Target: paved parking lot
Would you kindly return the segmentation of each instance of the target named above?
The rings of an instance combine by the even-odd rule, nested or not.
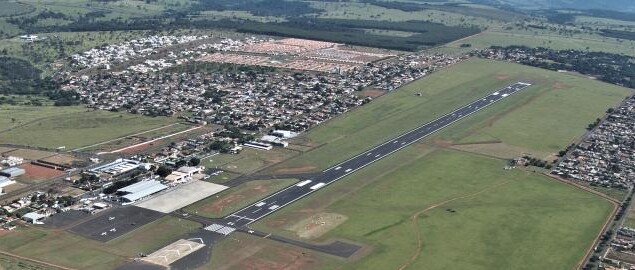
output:
[[[134,206],[123,207],[115,208],[104,211],[94,218],[90,219],[71,228],[68,231],[85,237],[99,241],[106,242],[125,234],[142,226],[156,220],[165,215],[163,213]]]
[[[192,180],[187,183],[181,185],[171,190],[136,204],[136,206],[147,209],[161,212],[166,214],[181,208],[220,192],[228,188],[227,186],[220,185],[199,180]]]

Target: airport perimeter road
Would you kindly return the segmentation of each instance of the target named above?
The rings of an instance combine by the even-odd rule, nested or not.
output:
[[[276,211],[281,208],[298,200],[358,170],[442,129],[461,119],[474,113],[532,85],[526,82],[517,82],[485,96],[421,126],[401,135],[321,172],[310,178],[280,191],[256,203],[242,209],[224,218],[219,222],[206,227],[206,230],[226,235],[240,228],[258,220]]]

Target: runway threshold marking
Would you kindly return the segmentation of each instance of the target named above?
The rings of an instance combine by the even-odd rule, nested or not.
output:
[[[319,183],[310,187],[311,190],[315,190],[320,188],[326,185],[325,183]]]
[[[296,186],[301,187],[306,185],[312,182],[311,180],[306,180],[301,182],[297,184],[296,185]]]

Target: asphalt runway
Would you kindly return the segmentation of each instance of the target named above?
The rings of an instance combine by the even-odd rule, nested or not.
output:
[[[375,147],[321,172],[310,179],[303,181],[280,191],[254,204],[237,211],[226,217],[219,222],[205,229],[226,235],[233,232],[237,228],[241,228],[262,218],[340,179],[381,159],[466,117],[503,99],[532,85],[527,82],[518,82],[498,90],[438,118]]]
[[[94,218],[70,228],[68,231],[85,237],[99,241],[106,242],[116,238],[149,223],[156,220],[165,215],[160,212],[133,206],[126,206],[124,207],[114,208],[106,210]]]

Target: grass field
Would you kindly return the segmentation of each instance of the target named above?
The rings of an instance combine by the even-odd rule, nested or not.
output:
[[[167,216],[127,234],[105,244],[62,231],[42,230],[38,228],[22,227],[15,231],[0,236],[0,250],[26,257],[45,261],[57,265],[79,269],[113,269],[124,262],[127,258],[136,256],[140,252],[148,253],[160,248],[178,239],[183,235],[201,227],[198,223]]]
[[[176,240],[180,239],[183,235],[193,231],[201,227],[199,223],[170,216],[166,216],[154,222],[144,226],[132,232],[115,239],[105,244],[110,248],[115,249],[131,255],[142,253],[149,254]]]
[[[4,255],[0,255],[0,269],[7,270],[39,270],[54,269],[56,268],[49,267],[35,263],[27,261]]]
[[[10,106],[0,106],[3,113],[3,123],[10,128],[0,130],[0,143],[5,143],[56,148],[64,145],[68,149],[84,146],[147,130],[176,122],[176,118],[158,117],[154,118],[124,113],[115,113],[104,111],[90,111],[82,107],[52,107],[48,106],[38,107]]]
[[[418,256],[408,269],[467,269],[571,269],[583,255],[612,209],[609,203],[596,196],[559,183],[541,175],[517,170],[503,170],[506,161],[448,150],[440,150],[430,153],[431,149],[419,146],[409,148],[377,163],[315,194],[308,200],[303,200],[258,223],[253,227],[294,237],[295,233],[289,230],[293,223],[317,212],[339,213],[348,217],[347,221],[318,240],[333,238],[349,239],[372,246],[373,252],[363,259],[345,264],[347,269],[397,269],[414,254]],[[417,233],[422,233],[422,252],[417,252]],[[418,225],[412,223],[412,215],[429,208],[416,218]],[[533,256],[522,256],[530,251]]]
[[[563,75],[531,68],[526,71],[531,71],[536,79],[536,86],[528,89],[536,95],[527,95],[524,101],[496,116],[490,116],[486,113],[469,119],[442,132],[445,138],[464,143],[469,142],[478,142],[482,136],[493,137],[506,144],[526,149],[542,158],[552,155],[563,149],[568,145],[575,142],[585,131],[586,126],[602,115],[610,107],[617,105],[625,96],[632,94],[632,90],[582,78],[574,75]],[[514,76],[513,73],[519,71],[510,66],[509,72],[503,76]]]
[[[285,269],[290,270],[337,269],[341,268],[342,260],[317,252],[269,240],[259,238],[245,234],[235,234],[230,236],[228,240],[218,243],[214,248],[210,262],[199,269],[237,270],[252,269]]]
[[[351,112],[336,118],[308,132],[299,139],[319,147],[304,153],[298,157],[273,167],[270,171],[274,172],[289,168],[321,169],[345,159],[441,115],[499,88],[520,80],[530,80],[536,85],[453,125],[442,133],[445,137],[433,136],[433,139],[450,140],[457,142],[469,142],[472,137],[475,141],[488,140],[501,140],[510,145],[524,148],[539,155],[549,155],[562,149],[575,139],[583,134],[587,125],[592,122],[608,108],[616,104],[629,94],[630,90],[572,75],[553,72],[511,63],[474,59],[451,67],[414,82]],[[415,97],[420,91],[421,97]]]
[[[447,10],[426,9],[419,11],[413,11],[409,12],[396,9],[390,9],[365,3],[345,2],[312,2],[312,6],[324,10],[319,17],[328,18],[355,19],[368,19],[390,21],[427,20],[448,25],[474,25],[482,27],[489,27],[502,24],[501,20],[493,20],[480,16],[476,13],[472,14],[461,14]],[[483,9],[472,9],[472,11],[480,11]]]
[[[276,179],[274,180],[257,180],[248,182],[195,203],[185,208],[188,211],[203,216],[213,218],[220,218],[258,201],[263,198],[297,182],[297,179]]]
[[[24,3],[16,2],[15,2],[4,1],[0,2],[0,17],[4,17],[20,15],[24,14],[29,13],[35,10],[36,9],[32,6]]]
[[[297,154],[296,152],[290,150],[279,148],[274,148],[273,150],[267,151],[258,150],[246,147],[240,154],[220,154],[201,160],[201,164],[207,168],[216,168],[239,174],[245,174],[252,173],[267,166],[283,161]]]
[[[123,257],[116,251],[100,246],[97,242],[90,240],[62,231],[44,231],[33,228],[20,228],[20,229],[0,237],[0,250],[7,251],[22,256],[45,261],[53,264],[82,269],[89,267],[93,269],[111,269],[123,262]]]
[[[491,46],[501,46],[522,45],[530,47],[545,47],[559,50],[566,49],[584,50],[599,51],[635,56],[635,41],[618,41],[612,38],[605,38],[598,36],[594,38],[578,37],[569,37],[554,35],[540,35],[491,31],[486,31],[476,36],[468,38],[464,40],[453,42],[439,48],[435,48],[434,51],[439,52],[457,54],[462,54],[477,48],[487,48]],[[471,48],[460,48],[460,44],[472,44]]]

